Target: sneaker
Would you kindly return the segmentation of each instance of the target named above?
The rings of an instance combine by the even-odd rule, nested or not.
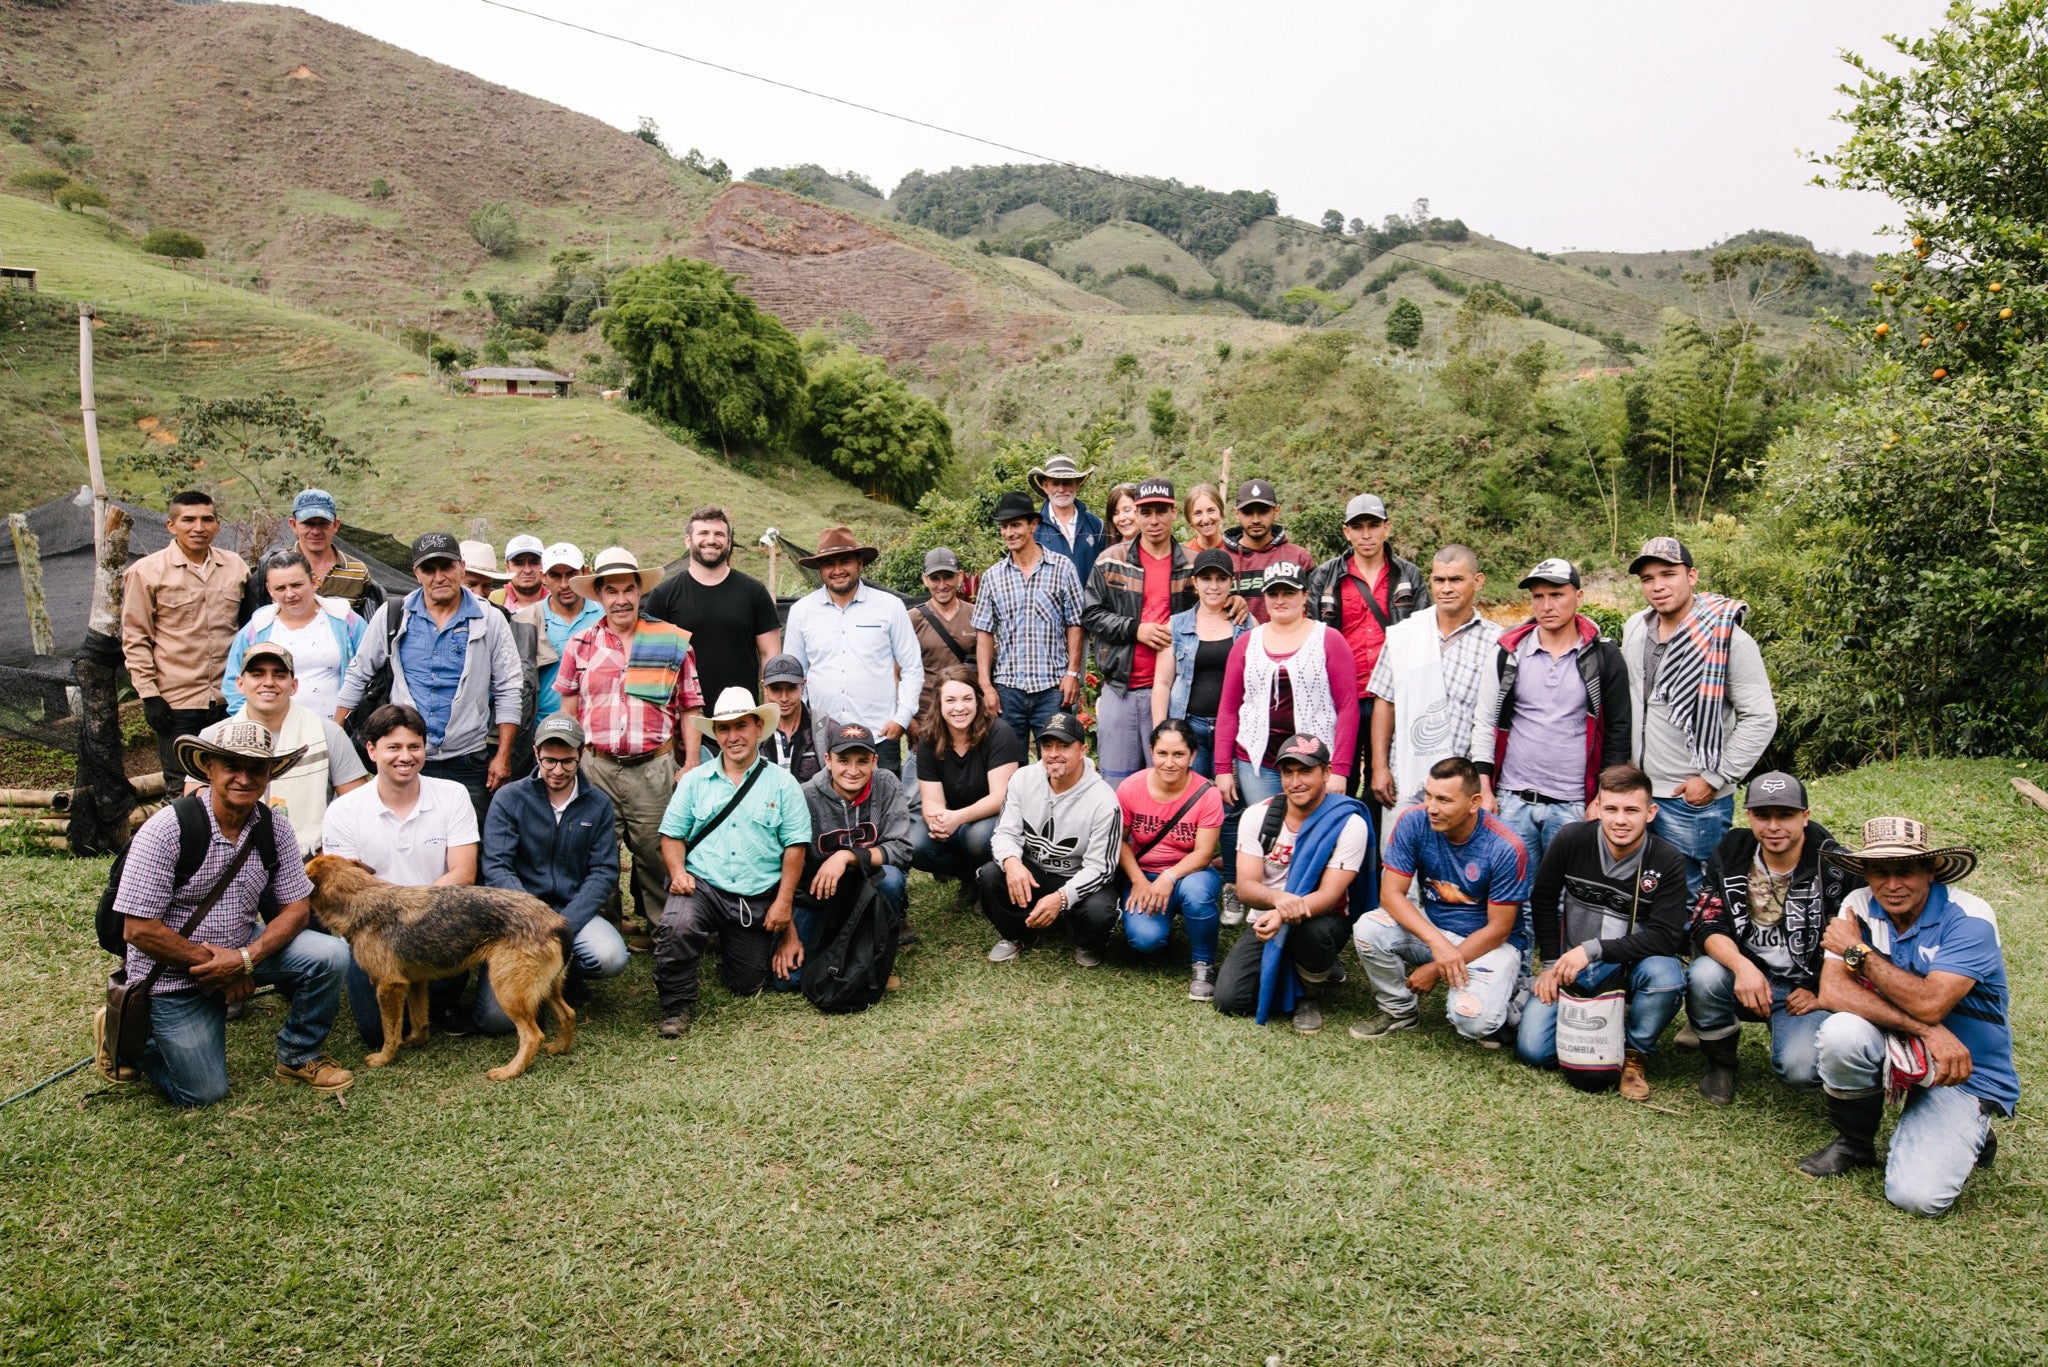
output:
[[[138,1069],[132,1065],[119,1062],[111,1055],[106,1038],[106,1008],[103,1004],[94,1012],[92,1029],[94,1060],[97,1070],[108,1082],[126,1084],[138,1081],[141,1075]]]
[[[353,1074],[324,1054],[302,1064],[289,1065],[281,1061],[275,1067],[274,1076],[285,1083],[304,1084],[321,1093],[332,1095],[346,1090],[353,1083]]]
[[[475,1032],[473,1016],[469,1010],[458,1006],[450,1009],[430,1011],[430,1028],[437,1033],[453,1037],[467,1036]]]
[[[1246,919],[1246,913],[1233,884],[1223,888],[1220,899],[1220,920],[1222,925],[1233,927],[1242,925]]]
[[[1386,1038],[1396,1032],[1415,1028],[1418,1023],[1418,1014],[1396,1015],[1382,1011],[1367,1019],[1353,1024],[1349,1029],[1350,1037],[1359,1040],[1377,1040]]]
[[[1341,960],[1334,962],[1323,981],[1326,986],[1333,986],[1344,984],[1348,979],[1348,974]]]
[[[246,1015],[248,1007],[248,998],[226,1005],[224,1020],[228,1022],[234,1022],[242,1020]]]
[[[1099,967],[1103,961],[1101,954],[1091,949],[1077,947],[1073,952],[1074,963],[1083,968],[1092,968]]]
[[[1500,1050],[1512,1042],[1516,1033],[1516,1026],[1503,1024],[1499,1029],[1478,1041],[1481,1047],[1490,1050]]]
[[[988,953],[987,958],[990,963],[1004,963],[1013,961],[1020,957],[1024,947],[1017,941],[1005,939],[997,942]]]
[[[1292,1023],[1296,1033],[1304,1035],[1313,1035],[1323,1028],[1324,1020],[1319,1008],[1312,999],[1303,999],[1298,1004],[1293,1014]]]
[[[691,1010],[687,1006],[678,1009],[675,1013],[663,1018],[658,1027],[658,1034],[661,1038],[670,1039],[680,1038],[688,1034],[691,1026]]]
[[[1192,965],[1192,974],[1188,992],[1188,999],[1197,1002],[1212,1002],[1215,995],[1215,969],[1213,963],[1197,962]]]

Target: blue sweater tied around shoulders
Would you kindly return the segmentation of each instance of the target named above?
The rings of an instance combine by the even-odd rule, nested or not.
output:
[[[1285,884],[1287,893],[1307,898],[1318,887],[1349,816],[1358,815],[1365,821],[1368,833],[1368,862],[1349,885],[1347,918],[1352,922],[1378,904],[1378,870],[1371,812],[1356,798],[1327,793],[1298,832]],[[1291,1014],[1304,994],[1303,985],[1285,951],[1290,927],[1284,924],[1265,942],[1261,962],[1256,1022],[1263,1026],[1274,1013]]]

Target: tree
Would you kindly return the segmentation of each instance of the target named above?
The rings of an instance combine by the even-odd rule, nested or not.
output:
[[[669,149],[661,139],[658,124],[651,116],[639,116],[638,124],[631,135],[667,155]]]
[[[1109,378],[1119,386],[1123,404],[1127,410],[1134,397],[1135,385],[1141,369],[1138,357],[1133,353],[1126,352],[1118,354],[1113,358],[1108,370]]]
[[[1324,232],[1333,235],[1340,235],[1345,231],[1346,217],[1339,209],[1327,209],[1321,217],[1321,226]]]
[[[1422,312],[1412,299],[1403,296],[1389,311],[1386,321],[1386,339],[1390,344],[1406,349],[1414,349],[1419,343],[1423,334],[1425,322]]]
[[[389,198],[392,193],[392,188],[387,180],[381,176],[373,178],[369,187],[368,194],[372,199],[381,200]]]
[[[9,185],[49,197],[72,182],[65,172],[47,168],[34,168],[16,172],[9,177]]]
[[[1146,403],[1149,430],[1154,440],[1155,449],[1172,438],[1178,430],[1181,422],[1181,415],[1175,404],[1172,389],[1158,386],[1149,393]]]
[[[200,259],[206,257],[206,249],[202,240],[192,233],[176,229],[154,229],[141,240],[140,247],[145,253],[177,259]]]
[[[141,452],[129,459],[134,466],[157,477],[167,492],[200,483],[218,490],[233,480],[245,484],[259,513],[278,516],[298,490],[367,471],[369,458],[326,430],[321,415],[280,389],[254,397],[214,399],[184,398],[174,420],[175,443],[144,442]]]
[[[723,159],[707,159],[699,149],[692,146],[680,160],[684,167],[717,183],[728,183],[731,179],[730,169]]]
[[[108,196],[96,188],[72,181],[58,189],[54,196],[55,202],[67,210],[110,207]]]
[[[1708,273],[1687,273],[1686,280],[1698,292],[1719,284],[1738,331],[1716,420],[1714,434],[1693,520],[1702,518],[1749,363],[1753,360],[1752,340],[1757,329],[1760,312],[1803,288],[1822,268],[1810,246],[1796,246],[1773,242],[1757,242],[1713,253]]]
[[[468,228],[471,236],[486,252],[494,256],[505,256],[515,251],[519,243],[516,219],[509,205],[499,201],[492,201],[475,210],[468,219]]]
[[[659,263],[624,271],[613,282],[611,305],[602,316],[601,336],[629,365],[634,399],[661,417],[706,436],[728,454],[733,446],[762,450],[785,440],[801,415],[806,379],[796,338],[774,316],[760,312],[750,298],[735,288],[733,275],[707,263],[672,256]]]
[[[914,505],[936,482],[953,455],[952,431],[942,411],[890,374],[881,359],[844,347],[825,356],[813,370],[807,388],[806,419],[799,432],[799,446],[816,461],[871,493],[905,505]]]

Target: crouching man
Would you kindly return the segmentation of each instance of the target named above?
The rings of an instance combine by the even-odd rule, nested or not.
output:
[[[795,990],[805,954],[816,950],[819,928],[839,920],[827,912],[853,910],[864,879],[873,881],[891,916],[901,920],[911,853],[912,821],[898,776],[878,767],[874,732],[860,723],[839,723],[827,730],[825,769],[803,785],[812,831],[794,910],[798,945],[792,950],[777,948],[773,964],[778,990]]]
[[[768,984],[773,961],[800,962],[801,951],[794,919],[794,899],[813,829],[801,785],[761,752],[762,738],[778,718],[775,704],[756,705],[749,689],[735,685],[720,692],[711,717],[691,714],[690,723],[717,743],[718,759],[686,771],[678,782],[659,827],[670,893],[656,935],[654,976],[662,1017],[658,1030],[663,1039],[687,1034],[698,992],[699,963],[713,934],[720,936],[720,980],[733,995],[756,995]]]
[[[616,977],[626,969],[630,954],[617,928],[600,914],[617,888],[620,876],[615,808],[610,797],[582,778],[579,771],[585,738],[579,721],[558,711],[538,722],[534,734],[535,769],[529,776],[500,786],[487,816],[481,847],[481,879],[486,886],[526,892],[541,899],[564,918],[574,939],[564,996],[574,1008],[589,1000],[588,979]],[[508,1034],[516,1028],[491,993],[487,971],[478,990],[474,1012],[476,1027],[487,1034]]]
[[[274,816],[262,800],[270,781],[300,761],[302,749],[277,754],[269,731],[257,721],[230,720],[207,739],[177,737],[173,748],[178,767],[206,785],[194,797],[205,810],[209,833],[203,860],[185,883],[175,881],[181,841],[178,813],[169,807],[155,814],[138,830],[127,854],[114,906],[122,914],[128,982],[150,981],[150,1033],[141,1058],[141,1069],[175,1106],[194,1107],[222,1100],[230,1091],[224,1038],[227,1008],[246,1000],[258,985],[276,985],[291,1003],[276,1041],[276,1078],[334,1094],[349,1087],[353,1075],[323,1053],[352,957],[345,941],[307,928],[311,891],[291,824]],[[129,1076],[109,1053],[114,1042],[96,1040],[102,1072],[119,1081]],[[263,925],[258,909],[267,890],[278,908]]]
[[[1533,1000],[1525,1005],[1516,1040],[1517,1058],[1534,1067],[1548,1067],[1557,1061],[1556,1033],[1559,995],[1568,987],[1585,996],[1618,986],[1626,993],[1624,1060],[1618,1090],[1628,1100],[1647,1101],[1651,1090],[1646,1075],[1646,1061],[1683,1000],[1687,977],[1678,956],[1686,940],[1686,866],[1683,852],[1649,832],[1657,810],[1648,774],[1632,763],[1610,765],[1598,774],[1593,820],[1569,825],[1553,835],[1538,870],[1530,900],[1535,936],[1545,967],[1533,984]]]
[[[1933,848],[1923,823],[1904,817],[1881,817],[1865,822],[1861,851],[1827,850],[1822,858],[1865,879],[1824,933],[1820,1001],[1831,1014],[1817,1032],[1818,1069],[1837,1136],[1828,1146],[1799,1160],[1797,1169],[1813,1178],[1836,1176],[1875,1164],[1875,1143],[1888,1087],[1906,1094],[1885,1167],[1886,1199],[1909,1213],[1938,1217],[1952,1206],[1973,1168],[1990,1163],[1997,1149],[1990,1119],[2014,1115],[2020,1091],[2013,1063],[2007,979],[1995,914],[1983,899],[1951,887],[1975,868],[1975,853],[1960,847]]]
[[[993,963],[1014,961],[1057,921],[1065,920],[1071,929],[1074,961],[1083,968],[1097,967],[1119,919],[1113,882],[1121,846],[1122,815],[1114,790],[1101,778],[1086,755],[1086,729],[1076,714],[1063,710],[1052,714],[1038,729],[1039,763],[1019,769],[1010,781],[991,846],[993,857],[976,875],[980,908],[1002,937],[986,956]]]

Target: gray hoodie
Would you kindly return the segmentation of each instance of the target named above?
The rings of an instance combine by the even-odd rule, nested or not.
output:
[[[807,851],[803,877],[806,884],[826,856],[846,848],[866,849],[881,846],[886,863],[906,870],[910,865],[913,829],[912,820],[897,776],[877,767],[866,800],[857,804],[848,801],[835,789],[829,769],[823,769],[801,785],[811,817],[813,836]]]
[[[1020,768],[1011,778],[991,847],[997,863],[1020,856],[1031,869],[1063,879],[1071,904],[1109,883],[1117,870],[1123,815],[1114,790],[1097,772],[1092,762],[1083,758],[1083,776],[1063,794],[1054,794],[1041,762]]]

